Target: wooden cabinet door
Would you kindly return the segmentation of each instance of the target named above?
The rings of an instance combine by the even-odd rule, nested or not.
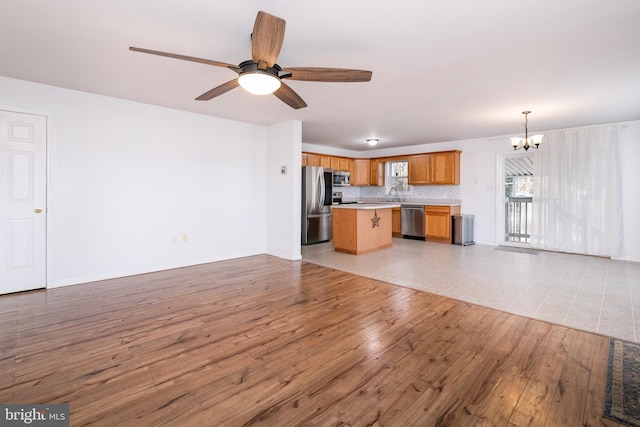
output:
[[[339,169],[337,170],[344,171],[350,171],[350,167],[349,162],[350,159],[346,158],[339,158]]]
[[[452,215],[456,215],[460,213],[460,206],[433,206],[427,205],[425,208],[425,237],[427,241],[446,243],[452,243]]]
[[[430,174],[429,170],[430,162],[430,154],[422,154],[418,155],[412,155],[408,157],[408,185],[425,185],[430,183]]]
[[[346,170],[349,172],[350,172],[351,177],[353,177],[355,174],[355,162],[353,158],[348,158],[347,161],[348,166]]]
[[[384,186],[385,177],[384,170],[384,162],[380,161],[377,159],[370,159],[370,180],[369,184],[373,186]]]
[[[324,168],[331,168],[331,158],[330,156],[326,156],[322,155],[324,156],[320,156],[320,165]]]
[[[451,218],[448,207],[435,207],[436,209],[429,209],[429,206],[425,210],[425,236],[427,239],[438,240],[445,240],[450,239],[451,233]]]
[[[397,236],[401,235],[401,212],[400,208],[392,208],[392,235],[397,235]]]
[[[370,159],[354,159],[354,172],[351,176],[351,185],[360,186],[368,186],[370,182]]]
[[[330,161],[331,166],[330,166],[334,171],[338,171],[342,170],[340,167],[340,158],[338,157],[331,157],[331,163]]]
[[[450,151],[448,152],[438,152],[430,154],[430,182],[433,184],[460,184],[460,151]]]
[[[319,155],[315,154],[308,153],[307,156],[307,166],[321,166],[321,159]]]

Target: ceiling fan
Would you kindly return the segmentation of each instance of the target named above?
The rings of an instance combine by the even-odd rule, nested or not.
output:
[[[238,74],[237,78],[227,82],[208,91],[199,96],[195,100],[209,100],[239,86],[254,94],[273,94],[292,108],[299,109],[307,106],[303,99],[283,81],[284,79],[305,81],[326,82],[365,82],[371,80],[372,72],[362,70],[316,67],[292,67],[282,68],[276,62],[283,42],[286,22],[282,19],[259,10],[256,18],[251,36],[251,50],[252,58],[237,65],[211,60],[171,53],[134,47],[128,48],[133,51],[162,56],[228,68]]]

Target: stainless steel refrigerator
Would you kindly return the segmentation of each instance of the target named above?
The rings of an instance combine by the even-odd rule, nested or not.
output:
[[[332,198],[333,170],[321,167],[307,166],[302,166],[302,202],[301,243],[305,245],[327,241],[331,240],[332,234],[332,216],[331,212]]]

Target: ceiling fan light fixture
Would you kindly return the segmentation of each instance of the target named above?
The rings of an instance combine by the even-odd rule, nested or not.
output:
[[[377,145],[377,144],[379,141],[379,139],[375,138],[370,138],[365,141],[369,144],[367,145],[373,146]]]
[[[259,70],[255,71],[242,73],[238,78],[238,81],[241,87],[250,93],[256,95],[266,95],[271,94],[281,87],[281,82],[279,78],[262,71]]]
[[[307,106],[303,99],[289,86],[280,80],[286,79],[315,82],[367,82],[371,80],[372,71],[337,68],[315,67],[298,67],[283,69],[276,63],[284,40],[286,20],[259,10],[256,17],[251,35],[251,59],[246,60],[237,65],[213,60],[154,50],[132,47],[128,50],[225,68],[237,73],[237,77],[213,88],[194,99],[200,101],[210,100],[240,86],[251,94],[262,95],[274,94],[277,98],[293,109],[299,109]]]

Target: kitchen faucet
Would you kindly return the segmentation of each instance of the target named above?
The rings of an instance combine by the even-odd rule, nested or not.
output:
[[[385,195],[385,201],[387,201],[387,196],[392,200],[391,196],[393,191],[395,190],[396,197],[396,201],[399,202],[401,201],[401,198],[398,192],[398,186],[400,185],[396,185],[392,187],[389,192],[388,195]],[[402,192],[402,199],[404,199],[404,189]]]
[[[395,189],[396,194],[396,198],[397,200],[395,201],[398,201],[398,193],[397,186],[396,188],[395,186],[391,188],[389,192],[389,197],[391,198],[392,193]]]

